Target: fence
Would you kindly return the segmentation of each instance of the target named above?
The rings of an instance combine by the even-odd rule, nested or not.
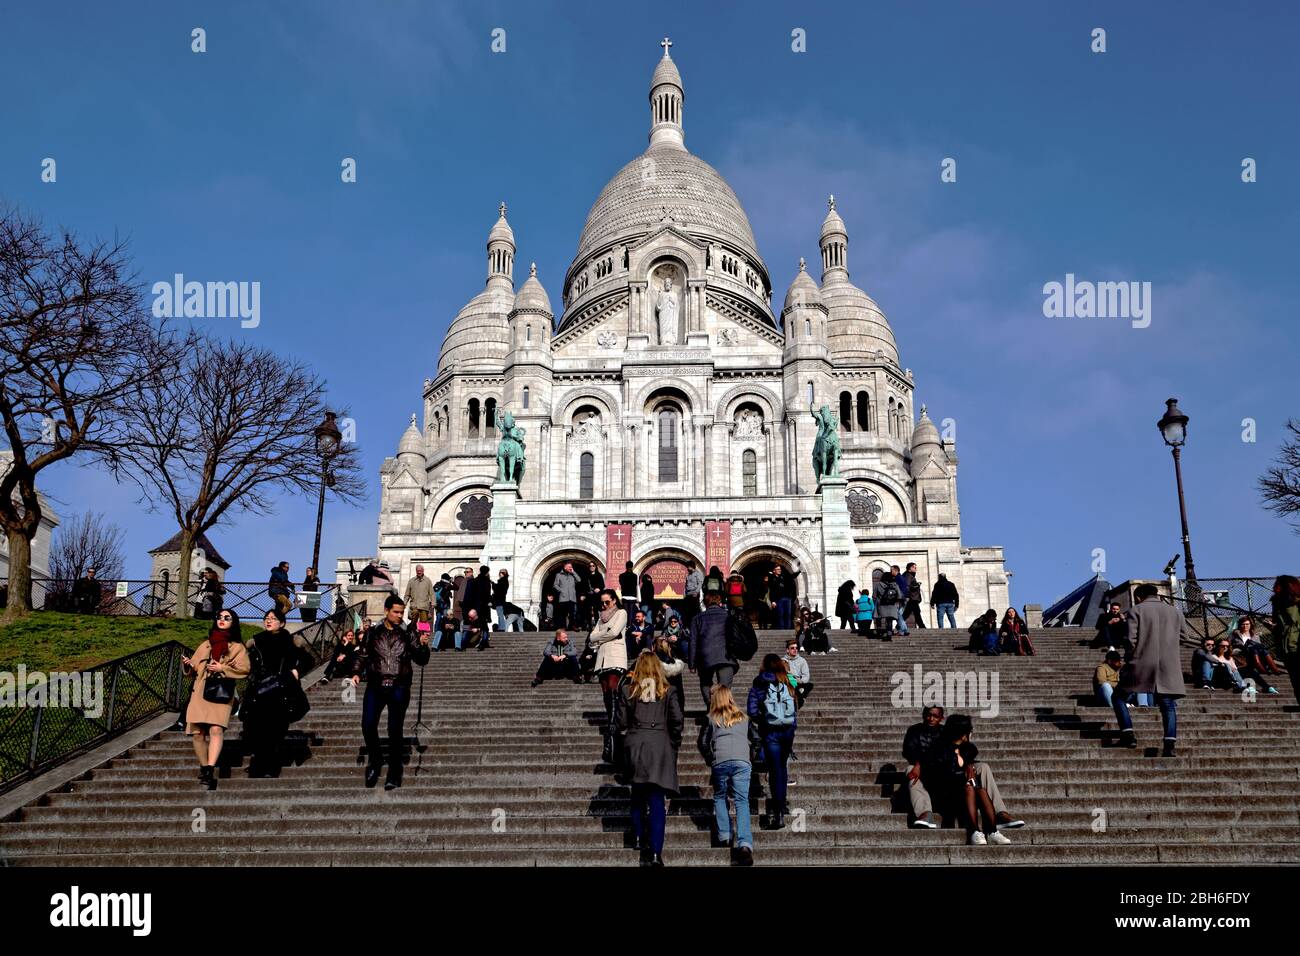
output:
[[[88,597],[74,590],[77,582],[70,579],[34,578],[32,582],[32,605],[35,610],[79,611],[112,615],[162,617],[175,617],[179,594],[177,583],[168,579],[145,580],[101,581],[98,600],[92,592]],[[277,604],[268,593],[268,582],[223,582],[222,608],[235,612],[242,620],[259,620]],[[339,590],[339,585],[320,583],[318,592],[305,592],[295,588],[295,608],[288,613],[289,620],[309,620],[317,615],[327,616],[333,613]],[[190,581],[188,604],[193,615],[202,598],[202,580]],[[0,578],[1,607],[7,599],[8,578]],[[308,595],[319,603],[315,614],[311,608],[299,606]]]
[[[44,681],[46,691],[37,695],[28,688],[32,674],[0,675],[14,681],[14,706],[0,706],[0,794],[157,716],[171,712],[184,713],[193,683],[182,673],[181,658],[193,651],[175,640],[102,664],[64,679],[55,678]],[[350,626],[365,607],[359,603],[306,626],[294,634],[309,648],[315,669],[329,656],[345,626]]]
[[[1236,622],[1243,617],[1252,616],[1258,639],[1272,650],[1273,638],[1266,618],[1271,614],[1272,579],[1260,578],[1208,578],[1198,580],[1195,586],[1181,579],[1173,597],[1173,604],[1184,614],[1190,635],[1184,634],[1184,641],[1198,645],[1206,638],[1216,639],[1228,635]]]

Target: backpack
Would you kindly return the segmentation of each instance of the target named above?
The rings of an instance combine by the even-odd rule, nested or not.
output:
[[[765,722],[768,726],[790,726],[794,724],[796,708],[795,703],[788,686],[784,681],[778,680],[768,685],[763,705],[763,711]]]
[[[891,581],[884,584],[879,603],[883,605],[891,605],[898,604],[901,599],[901,593],[896,583]]]
[[[922,598],[922,588],[919,582],[915,580],[913,580],[910,585],[907,597],[909,601],[914,601],[919,602]]]
[[[744,616],[738,613],[732,613],[727,616],[725,635],[726,654],[729,658],[739,661],[750,661],[757,651],[758,645],[757,637],[751,624]]]

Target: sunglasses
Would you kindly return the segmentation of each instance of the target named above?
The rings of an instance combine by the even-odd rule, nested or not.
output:
[[[232,621],[234,616],[227,614],[221,614],[223,615],[218,615],[217,620],[222,621]]]

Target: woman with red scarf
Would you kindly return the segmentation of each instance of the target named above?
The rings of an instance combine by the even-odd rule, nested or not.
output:
[[[1028,629],[1025,622],[1018,614],[1014,608],[1008,608],[1001,623],[1000,634],[1004,653],[1014,654],[1018,656],[1034,656],[1036,652],[1029,637]]]
[[[216,766],[220,756],[232,709],[233,697],[220,693],[215,686],[210,693],[205,693],[210,679],[215,683],[219,681],[229,688],[229,681],[242,679],[250,674],[250,662],[242,640],[238,618],[232,611],[223,609],[218,613],[207,640],[202,642],[191,657],[182,657],[181,662],[185,673],[195,678],[192,692],[186,713],[186,733],[192,736],[195,752],[200,765],[199,780],[209,791],[217,788]]]

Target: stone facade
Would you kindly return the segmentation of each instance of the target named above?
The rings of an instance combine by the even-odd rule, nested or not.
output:
[[[956,486],[957,452],[922,409],[916,421],[912,370],[902,367],[892,331],[879,305],[848,280],[848,231],[832,197],[820,233],[821,283],[814,281],[802,259],[779,312],[773,308],[771,281],[740,202],[720,174],[684,148],[683,83],[666,47],[652,78],[650,147],[616,174],[594,203],[563,285],[558,320],[534,267],[516,294],[513,275],[516,243],[504,203],[489,234],[487,286],[450,323],[433,378],[425,380],[422,427],[416,416],[381,471],[382,499],[377,555],[389,562],[400,589],[419,562],[432,574],[482,563],[511,570],[512,600],[535,613],[546,574],[565,556],[605,563],[607,524],[632,524],[632,559],[640,571],[662,557],[705,561],[705,520],[730,520],[732,566],[772,560],[801,565],[801,590],[809,603],[833,608],[835,590],[847,575],[861,584],[880,568],[915,561],[927,589],[944,572],[962,592],[961,618],[1010,603],[1001,548],[963,548]],[[516,493],[496,486],[496,421],[506,409],[526,431],[527,469]],[[840,417],[840,480],[817,484],[812,467],[815,410],[824,405]]]

